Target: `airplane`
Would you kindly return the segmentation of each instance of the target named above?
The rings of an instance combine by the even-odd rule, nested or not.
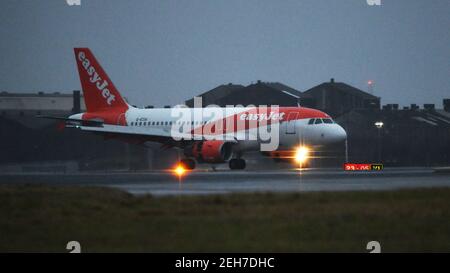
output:
[[[229,109],[217,107],[179,109],[173,108],[155,108],[147,109],[137,108],[127,103],[93,55],[89,48],[74,48],[75,56],[87,112],[74,114],[68,117],[39,116],[62,121],[64,127],[102,135],[106,138],[118,139],[129,143],[144,144],[151,142],[161,143],[163,149],[176,148],[183,151],[183,158],[178,162],[183,168],[191,170],[195,168],[197,163],[228,163],[230,170],[245,169],[246,162],[243,156],[247,152],[260,150],[262,144],[268,141],[255,137],[263,129],[276,133],[278,144],[275,149],[261,152],[275,158],[290,157],[299,162],[304,162],[309,151],[307,147],[318,145],[325,145],[346,140],[346,131],[327,114],[319,110],[303,107],[273,107],[261,106],[234,107]],[[189,112],[187,119],[181,119],[173,114],[176,110]],[[205,110],[226,113],[222,115],[212,116],[204,115]],[[177,125],[177,137],[172,133]]]

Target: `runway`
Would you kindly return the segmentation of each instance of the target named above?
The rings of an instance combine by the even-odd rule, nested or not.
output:
[[[342,170],[334,169],[306,170],[258,171],[196,171],[188,173],[179,179],[171,172],[98,172],[63,174],[39,173],[18,173],[0,174],[0,184],[39,184],[62,185],[81,185],[115,187],[136,195],[148,194],[155,195],[182,195],[205,194],[219,194],[245,192],[296,192],[319,191],[350,191],[373,190],[391,190],[405,188],[436,187],[450,187],[450,173],[436,173],[430,168],[388,168],[381,171],[363,172],[346,172]]]

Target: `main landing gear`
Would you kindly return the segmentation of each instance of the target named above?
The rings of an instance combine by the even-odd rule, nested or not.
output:
[[[245,169],[246,165],[246,161],[244,159],[238,158],[234,158],[229,161],[229,168],[233,170],[240,170]]]
[[[236,158],[229,160],[229,168],[233,170],[240,170],[245,169],[246,165],[246,161],[243,159],[239,158]],[[190,158],[183,158],[185,159],[181,159],[179,162],[180,165],[187,170],[191,170],[195,169],[196,165],[196,161],[194,159]]]
[[[182,159],[181,158],[180,163],[184,168],[188,170],[192,170],[195,169],[196,165],[196,164],[195,160],[194,160],[190,158],[184,158],[186,159]]]

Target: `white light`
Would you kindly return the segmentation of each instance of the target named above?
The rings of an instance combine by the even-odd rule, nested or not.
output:
[[[305,162],[308,158],[309,153],[309,149],[307,147],[303,146],[299,147],[298,147],[295,152],[295,156],[294,158],[297,163],[301,164]]]
[[[385,124],[381,121],[378,121],[373,124],[379,129],[381,129],[384,125]]]

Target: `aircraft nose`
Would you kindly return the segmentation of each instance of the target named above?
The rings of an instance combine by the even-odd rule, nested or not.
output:
[[[334,138],[336,142],[346,141],[345,140],[347,139],[347,134],[343,127],[337,124],[335,124],[337,128],[335,129]]]
[[[326,141],[331,144],[332,143],[336,143],[345,141],[347,139],[347,135],[346,132],[340,125],[336,124],[332,124],[327,131],[328,133],[324,135],[328,136],[327,138],[326,136]]]
[[[335,123],[333,124],[327,124],[320,129],[322,129],[321,134],[321,142],[324,144],[330,144],[342,142],[346,140],[347,138],[347,134],[345,130],[339,125]]]

